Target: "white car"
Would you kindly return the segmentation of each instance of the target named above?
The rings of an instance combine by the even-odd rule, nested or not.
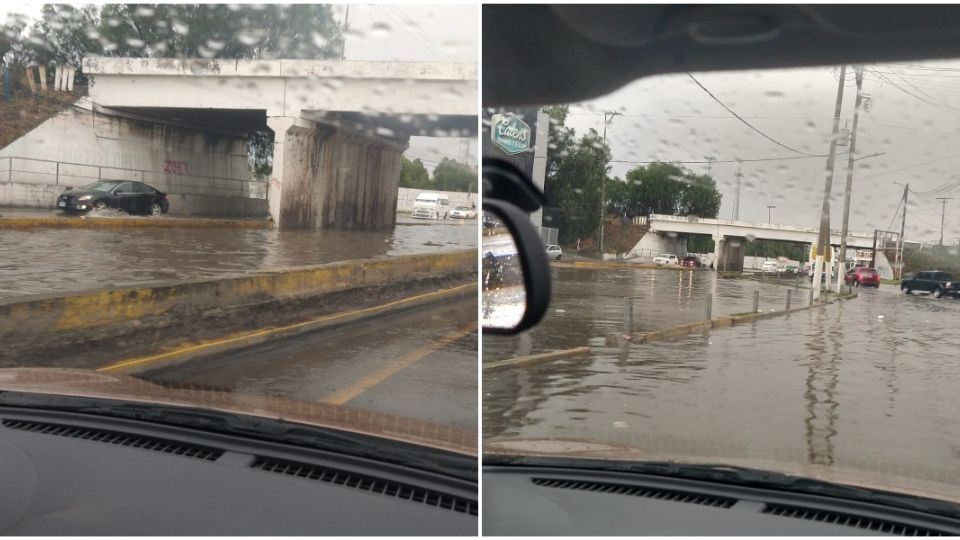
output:
[[[661,254],[654,258],[653,262],[658,265],[679,264],[679,261],[676,255],[672,254]]]
[[[415,219],[431,219],[436,220],[447,219],[448,215],[449,197],[446,195],[434,193],[421,193],[416,198],[412,209],[411,216]]]
[[[545,249],[548,256],[552,259],[556,260],[560,260],[562,255],[562,249],[557,245],[547,245]]]
[[[477,218],[477,211],[471,207],[463,206],[459,206],[450,211],[450,218],[455,219],[473,219]]]

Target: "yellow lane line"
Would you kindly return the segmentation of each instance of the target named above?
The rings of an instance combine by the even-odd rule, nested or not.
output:
[[[369,374],[356,382],[323,398],[319,402],[336,405],[343,405],[374,386],[393,376],[398,372],[411,365],[430,354],[476,330],[478,325],[475,321],[464,326],[439,338],[439,339],[403,355],[397,358],[382,368]]]
[[[227,337],[185,346],[166,352],[148,356],[119,361],[96,369],[100,372],[114,372],[172,359],[182,355],[199,352],[204,350],[243,342],[260,337],[267,337],[311,326],[370,315],[389,310],[395,307],[428,299],[432,297],[439,297],[458,294],[463,291],[475,288],[477,284],[468,284],[448,289],[417,295],[375,306],[333,314],[281,327],[277,327],[242,333]]]

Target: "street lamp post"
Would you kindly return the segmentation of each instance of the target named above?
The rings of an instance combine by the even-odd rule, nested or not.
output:
[[[768,209],[768,224],[770,224],[772,223],[771,218],[771,210],[777,207],[773,205],[766,205],[766,206]]]

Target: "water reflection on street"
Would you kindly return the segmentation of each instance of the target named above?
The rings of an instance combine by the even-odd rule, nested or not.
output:
[[[764,282],[730,279],[717,279],[715,272],[695,270],[666,270],[617,268],[605,269],[553,267],[553,299],[548,313],[536,328],[528,333],[512,338],[495,337],[484,341],[483,354],[486,361],[553,350],[603,343],[607,334],[624,332],[624,297],[635,295],[633,316],[635,333],[659,330],[704,319],[707,294],[712,295],[712,313],[714,317],[753,310],[753,291],[760,291],[760,310],[784,310],[789,290],[792,307],[807,305],[809,298],[808,280],[804,276],[786,275],[780,277],[768,276]]]
[[[106,286],[134,286],[162,282],[193,279],[339,261],[472,248],[477,246],[477,220],[419,221],[402,218],[395,228],[379,231],[290,231],[213,228],[52,229],[6,230],[0,236],[0,298],[45,293],[84,290]]]
[[[637,446],[653,456],[701,456],[704,460],[743,459],[748,461],[822,465],[953,484],[960,484],[960,426],[955,419],[960,406],[960,364],[956,361],[957,321],[960,316],[960,301],[901,295],[895,288],[860,290],[858,299],[681,338],[625,347],[607,347],[594,338],[591,356],[484,373],[483,424],[485,440],[557,438],[599,440]],[[652,278],[640,275],[631,283],[625,274],[591,284],[585,279],[569,280],[582,270],[558,271],[560,299],[551,309],[563,309],[534,333],[522,338],[484,337],[484,359],[509,356],[518,349],[555,349],[582,345],[592,337],[621,327],[616,303],[602,301],[620,283],[624,290],[637,290]],[[684,302],[684,290],[654,287],[649,312],[637,311],[650,328],[687,322],[700,301]],[[714,286],[751,291],[755,284],[722,280]],[[728,311],[742,311],[744,298],[730,294]],[[711,275],[705,272],[701,290],[706,290]],[[676,274],[662,271],[667,280],[676,280]]]

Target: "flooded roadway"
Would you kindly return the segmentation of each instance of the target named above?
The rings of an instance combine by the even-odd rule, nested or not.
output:
[[[35,294],[79,291],[111,286],[123,287],[211,277],[297,266],[312,265],[352,259],[360,259],[471,248],[477,246],[477,220],[451,220],[436,222],[399,217],[397,226],[389,231],[289,231],[210,228],[134,228],[122,230],[41,228],[28,230],[4,230],[0,235],[0,299]]]
[[[752,311],[754,290],[760,290],[760,309],[764,311],[785,309],[787,290],[792,290],[791,307],[807,306],[809,298],[808,280],[803,276],[782,278],[778,287],[774,276],[763,282],[731,279],[716,279],[716,273],[704,270],[668,270],[611,268],[607,269],[553,267],[553,296],[547,315],[531,332],[511,338],[493,336],[484,340],[483,361],[490,361],[554,350],[590,345],[604,345],[607,334],[624,332],[624,296],[636,296],[633,315],[635,332],[654,331],[705,319],[706,295],[713,294],[712,317]]]
[[[590,439],[631,445],[658,457],[699,456],[703,461],[723,462],[725,458],[760,464],[814,465],[883,474],[895,488],[903,478],[940,482],[955,490],[960,484],[960,364],[957,360],[959,301],[902,295],[893,287],[860,290],[858,299],[682,338],[620,348],[595,347],[589,358],[579,358],[484,373],[483,428],[485,441],[536,438]],[[529,348],[559,348],[582,344],[618,323],[613,306],[591,308],[591,294],[610,292],[611,284],[587,285],[578,280],[585,311],[549,322],[528,339]],[[668,289],[655,295],[645,324],[657,328],[686,320],[683,297]],[[490,337],[484,338],[484,355],[510,353],[517,343]],[[572,289],[562,283],[566,273],[561,272],[561,306],[572,306]]]
[[[240,393],[292,398],[336,404],[446,424],[477,431],[477,352],[476,297],[468,296],[449,303],[439,304],[295,337],[261,344],[237,351],[209,356],[177,366],[155,370],[140,377],[187,387],[226,390]]]

